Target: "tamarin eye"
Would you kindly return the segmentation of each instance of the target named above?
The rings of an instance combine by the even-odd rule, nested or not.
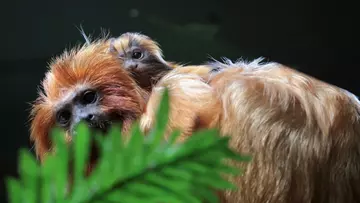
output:
[[[71,117],[71,112],[67,110],[63,110],[59,112],[58,113],[56,119],[59,124],[64,125],[65,125],[70,121]]]
[[[136,49],[134,50],[133,50],[132,54],[132,58],[135,59],[140,59],[143,55],[141,51],[142,50]]]
[[[85,91],[80,99],[81,104],[85,105],[93,103],[97,100],[97,93],[95,91],[91,90],[87,91]]]

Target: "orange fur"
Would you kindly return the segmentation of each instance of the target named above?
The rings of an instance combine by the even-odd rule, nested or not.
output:
[[[254,160],[249,164],[231,163],[245,168],[245,174],[232,180],[240,189],[236,191],[228,191],[222,194],[223,202],[235,203],[239,202],[256,203],[270,202],[279,203],[309,202],[358,202],[360,198],[360,120],[360,105],[356,97],[349,92],[320,81],[294,70],[276,63],[261,64],[256,61],[251,63],[215,63],[209,66],[221,66],[221,71],[211,76],[208,82],[190,74],[184,74],[170,73],[162,79],[149,99],[146,109],[155,109],[157,105],[162,88],[167,86],[170,90],[170,98],[171,104],[169,129],[178,128],[186,131],[180,141],[184,140],[192,132],[191,124],[202,121],[204,127],[218,127],[223,135],[228,135],[232,137],[229,145],[238,152],[252,155]],[[147,111],[140,120],[144,131],[152,126],[154,116],[153,112]]]
[[[77,89],[86,86],[98,89],[102,94],[101,105],[102,111],[107,113],[120,112],[127,116],[124,119],[124,129],[126,130],[134,119],[138,118],[144,110],[147,93],[137,86],[135,82],[121,67],[121,62],[115,57],[108,53],[108,45],[105,40],[99,40],[89,45],[74,49],[65,53],[53,60],[42,84],[43,91],[39,92],[39,96],[33,106],[31,114],[31,138],[35,143],[35,151],[41,161],[45,154],[52,150],[49,135],[50,129],[55,126],[55,111],[62,101]],[[71,137],[68,132],[67,139],[71,142]]]
[[[170,91],[170,114],[169,131],[178,128],[184,130],[180,142],[200,128],[218,127],[223,135],[231,135],[230,146],[239,152],[253,155],[251,164],[238,164],[245,168],[245,175],[232,179],[240,190],[220,193],[225,202],[234,203],[238,202],[257,203],[267,202],[271,203],[322,202],[358,202],[360,198],[360,144],[360,105],[355,96],[348,92],[305,75],[299,72],[275,63],[261,65],[256,62],[228,64],[215,63],[207,66],[196,66],[185,68],[175,68],[161,79],[154,88],[147,103],[147,93],[142,90],[127,72],[123,70],[121,61],[107,52],[108,42],[100,40],[89,45],[66,53],[52,62],[43,84],[44,90],[34,104],[32,114],[31,139],[35,141],[36,151],[40,159],[51,150],[51,144],[48,137],[49,129],[54,126],[54,112],[58,103],[76,88],[85,84],[103,91],[102,107],[105,112],[124,111],[132,115],[126,119],[125,131],[132,121],[139,118],[144,132],[152,126],[156,108],[163,88],[168,87]],[[221,71],[213,74],[209,70],[217,66],[221,67]]]
[[[214,99],[213,90],[208,83],[209,73],[210,68],[205,66],[186,66],[186,67],[174,69],[162,78],[153,89],[146,107],[146,112],[144,112],[140,121],[141,128],[146,132],[151,128],[154,123],[155,113],[165,86],[169,89],[170,99],[170,107],[171,115],[169,120],[168,129],[170,132],[176,129],[181,129],[182,133],[181,139],[183,140],[195,130],[202,128],[204,126],[209,127],[214,125],[212,124],[218,122],[219,117],[217,114],[213,114],[209,109],[218,109],[220,108],[218,100]],[[201,117],[201,121],[197,119]]]

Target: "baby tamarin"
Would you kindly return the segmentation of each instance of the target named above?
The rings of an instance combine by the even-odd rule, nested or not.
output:
[[[164,60],[162,51],[159,46],[159,44],[148,36],[143,34],[132,32],[127,32],[116,38],[111,38],[109,41],[109,51],[123,61],[123,66],[137,82],[142,88],[150,92],[159,79],[175,68],[182,68],[178,71],[192,73],[203,76],[206,79],[210,70],[209,67],[199,65],[201,66],[186,66],[182,64]]]
[[[52,146],[49,139],[49,130],[56,125],[63,127],[67,132],[67,137],[70,142],[72,137],[72,128],[80,119],[88,121],[89,126],[106,131],[108,124],[122,121],[124,133],[135,119],[139,119],[144,132],[152,126],[155,111],[163,88],[168,87],[170,91],[170,116],[169,129],[179,128],[184,130],[182,140],[198,129],[204,128],[217,127],[223,135],[231,135],[230,145],[240,153],[252,155],[253,159],[250,164],[238,165],[245,168],[244,175],[231,180],[240,188],[236,191],[228,191],[223,194],[224,202],[276,203],[319,202],[358,202],[360,198],[359,178],[360,170],[360,105],[355,96],[346,91],[322,82],[276,63],[260,64],[256,61],[249,63],[214,63],[208,67],[221,67],[220,72],[211,75],[207,81],[192,72],[183,72],[176,68],[167,73],[155,86],[147,102],[147,91],[143,90],[123,67],[123,62],[113,55],[108,53],[108,44],[102,39],[81,48],[72,50],[53,60],[42,84],[44,90],[40,94],[33,107],[31,126],[31,139],[35,141],[36,152],[40,159],[51,150]]]
[[[109,46],[110,52],[116,55],[119,59],[123,60],[123,67],[127,70],[143,89],[150,91],[153,86],[160,78],[177,65],[177,64],[165,61],[163,58],[162,50],[160,48],[157,42],[153,40],[149,37],[143,34],[127,32],[123,34],[117,38],[113,38],[109,40],[110,45]]]

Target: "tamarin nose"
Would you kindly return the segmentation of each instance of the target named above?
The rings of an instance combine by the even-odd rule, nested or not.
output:
[[[132,65],[128,68],[132,71],[136,70],[138,66],[138,64],[134,64]]]
[[[87,115],[88,116],[84,119],[89,122],[90,122],[94,120],[95,118],[96,117],[92,114],[91,114]]]

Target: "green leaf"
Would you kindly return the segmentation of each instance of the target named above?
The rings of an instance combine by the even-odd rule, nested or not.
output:
[[[124,188],[129,192],[134,193],[145,196],[149,196],[150,199],[154,194],[161,195],[166,195],[166,192],[160,188],[156,187],[152,187],[147,184],[149,183],[143,183],[139,182],[137,183],[129,184]]]
[[[39,177],[38,172],[39,174],[39,168],[34,156],[30,154],[29,150],[21,149],[20,152],[20,165],[19,163],[20,174],[24,188],[23,187],[24,191],[22,191],[26,194],[27,198],[26,198],[28,202],[36,202],[39,189],[38,184],[39,186]]]
[[[59,202],[64,199],[66,198],[67,186],[68,181],[69,177],[69,163],[69,152],[67,149],[64,132],[60,129],[59,128],[55,128],[52,134],[53,140],[57,150],[56,149],[56,154],[54,157],[54,162],[58,163],[56,169],[55,167],[54,176],[56,188],[57,200]]]
[[[123,146],[123,141],[121,137],[121,129],[119,125],[112,125],[108,134],[108,137],[109,135],[111,142],[107,146],[111,147],[105,151],[109,152],[107,157],[109,161],[113,162],[117,161],[115,162],[121,161]],[[122,164],[118,164],[113,166],[109,166],[109,170],[110,170],[108,175],[109,179],[112,179],[116,177],[123,172],[118,168],[122,169]],[[108,181],[111,182],[111,180]]]
[[[175,130],[171,133],[168,143],[169,147],[170,146],[174,144],[177,139],[181,134],[181,131],[179,130]]]
[[[101,175],[102,179],[101,182],[99,184],[104,187],[108,186],[113,180],[111,176],[112,168],[112,164],[114,164],[114,160],[111,159],[113,153],[112,152],[112,141],[110,136],[106,136],[103,140],[101,148],[100,156],[102,156],[99,159],[98,164],[95,170],[97,174],[103,174]],[[128,174],[125,174],[127,172],[125,169],[124,174],[126,176]]]
[[[96,135],[93,137],[96,145],[97,147],[102,148],[104,144],[105,140],[105,136],[98,132],[93,133]]]
[[[172,185],[172,189],[179,191],[189,189],[191,186],[190,182],[183,181],[173,178],[169,178],[161,175],[161,173],[148,173],[143,179],[151,184],[155,184],[158,185],[162,187],[168,187],[166,186]]]
[[[81,122],[76,128],[76,133],[73,140],[74,142],[74,184],[76,185],[81,184],[84,179],[84,177],[85,167],[89,157],[90,146],[89,148],[90,142],[90,131],[85,123]]]
[[[24,191],[19,181],[14,178],[8,178],[6,179],[7,189],[9,203],[21,203],[23,198],[26,196],[24,194],[23,196],[23,191]]]
[[[199,184],[211,186],[211,187],[223,190],[228,189],[232,189],[230,190],[236,189],[236,186],[229,182],[223,179],[219,174],[212,172],[211,172],[204,173],[208,176],[198,176],[194,181]]]
[[[219,201],[219,199],[215,192],[215,191],[201,185],[194,184],[193,189],[194,193],[195,193],[201,197],[202,197],[203,200],[205,200],[205,202],[214,203],[218,203]]]
[[[145,199],[131,193],[129,193],[125,190],[117,190],[119,191],[114,191],[110,193],[102,198],[100,198],[106,201],[107,201],[115,203],[114,202],[134,203],[138,203],[146,202]]]
[[[203,174],[208,172],[208,171],[212,169],[203,164],[195,162],[189,160],[185,160],[187,161],[182,162],[181,166],[179,166],[177,167],[184,169],[182,170],[187,170],[193,172],[191,173]]]
[[[172,167],[169,166],[169,167],[163,169],[163,173],[168,176],[171,176],[176,177],[185,181],[190,181],[193,179],[191,178],[196,178],[190,171],[182,170],[181,169],[174,166]]]
[[[252,157],[248,155],[244,155],[236,153],[236,152],[228,147],[229,144],[228,144],[231,138],[230,136],[224,136],[220,138],[222,143],[223,148],[221,149],[222,151],[226,156],[226,157],[236,161],[243,162],[250,162],[252,159]]]
[[[218,135],[218,131],[215,129],[205,129],[194,133],[189,139],[187,143],[187,146],[197,148],[197,149],[206,148],[213,145],[220,139],[217,135]]]
[[[56,169],[56,160],[50,155],[51,156],[47,156],[43,163],[43,165],[41,167],[41,178],[42,182],[41,183],[40,191],[41,197],[40,195],[41,201],[39,202],[51,202],[55,201],[55,192],[56,190],[54,182],[54,176],[53,178],[55,167]]]
[[[166,193],[166,195],[162,196],[155,196],[155,197],[153,196],[146,201],[146,203],[160,203],[164,202],[179,203],[183,203],[185,202],[180,200],[182,199],[180,198],[175,197],[175,195],[173,195]]]
[[[193,150],[197,150],[197,151],[205,149],[210,147],[214,145],[216,145],[216,143],[219,139],[217,135],[218,135],[216,130],[212,129],[207,129],[209,130],[202,130],[195,133],[186,141],[186,147],[178,148],[176,152],[177,156],[185,156],[192,152]]]
[[[85,176],[84,171],[89,159],[91,140],[90,130],[84,123],[78,124],[72,144],[68,147],[64,139],[64,135],[58,128],[53,131],[53,142],[56,154],[49,154],[43,163],[39,166],[34,158],[27,152],[21,151],[19,167],[21,181],[8,179],[7,183],[10,203],[19,203],[26,200],[30,203],[98,203],[102,202],[147,203],[160,203],[164,202],[185,203],[219,202],[215,190],[236,189],[236,187],[224,178],[222,173],[229,175],[239,174],[237,169],[227,164],[236,161],[246,162],[250,160],[245,156],[239,155],[228,147],[230,137],[221,137],[216,129],[203,130],[195,133],[183,143],[177,143],[176,138],[182,133],[178,131],[173,131],[168,142],[164,142],[169,110],[169,91],[165,90],[157,113],[155,125],[148,137],[142,133],[137,122],[132,126],[129,139],[124,139],[120,129],[113,126],[106,135],[95,136],[95,141],[100,151],[96,166],[89,177]],[[69,186],[71,176],[74,181],[70,191]],[[73,170],[69,170],[70,163],[74,164]]]
[[[154,202],[158,203],[163,202],[174,202],[182,203],[182,201],[179,201],[179,199],[173,196],[168,196],[169,191],[165,190],[160,187],[153,187],[147,183],[142,183],[138,183],[130,184],[125,188],[126,192],[132,194],[136,194],[137,196],[141,196],[143,197],[143,201],[148,202]]]
[[[31,155],[29,151],[25,149],[20,149],[19,153],[20,155],[20,161],[19,166],[20,170],[20,174],[25,184],[31,184],[31,183],[33,179],[38,173],[38,165],[33,155]]]
[[[128,165],[131,165],[128,167],[132,168],[129,170],[133,170],[133,173],[137,173],[141,171],[145,166],[147,162],[147,154],[145,154],[145,150],[143,146],[144,144],[144,134],[141,132],[140,127],[138,123],[134,123],[131,133],[131,137],[127,147],[126,150],[126,154],[130,154],[131,158]]]

